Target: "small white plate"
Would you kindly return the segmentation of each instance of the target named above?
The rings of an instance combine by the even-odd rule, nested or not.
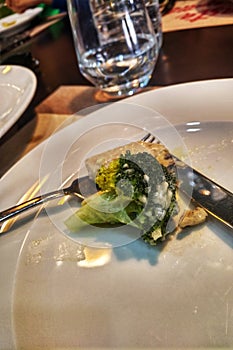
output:
[[[27,28],[32,20],[33,19],[40,14],[43,10],[42,8],[38,7],[35,8],[26,10],[26,11],[20,14],[16,13],[5,17],[0,20],[0,38],[6,37],[17,33]]]
[[[0,94],[1,98],[0,109],[0,139],[19,118],[25,110],[29,104],[33,97],[36,89],[37,81],[35,74],[30,70],[24,67],[18,66],[0,66]]]

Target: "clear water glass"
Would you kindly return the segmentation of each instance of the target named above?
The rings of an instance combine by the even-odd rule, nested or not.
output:
[[[159,50],[162,46],[163,41],[162,24],[162,16],[160,11],[159,0],[147,0],[145,1],[146,7],[153,25],[154,30],[159,44]]]
[[[147,85],[150,79],[156,63],[159,47],[158,42],[147,10],[146,12],[144,1],[138,0],[68,0],[68,11],[72,29],[75,48],[81,73],[94,85],[110,95],[117,96],[121,96],[130,95]]]

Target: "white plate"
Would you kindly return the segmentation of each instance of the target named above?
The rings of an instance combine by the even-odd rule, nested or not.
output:
[[[38,347],[59,348],[112,348],[116,347],[127,348],[162,348],[231,347],[233,343],[233,269],[232,250],[233,246],[232,233],[211,220],[207,225],[200,226],[157,247],[150,247],[139,240],[115,249],[88,249],[86,261],[80,261],[82,254],[80,247],[60,234],[51,220],[41,213],[36,221],[15,227],[10,234],[1,237],[0,254],[1,306],[1,349],[11,348],[14,341],[20,347],[29,349]],[[232,190],[233,119],[232,115],[233,105],[232,97],[233,79],[200,82],[178,85],[143,94],[127,99],[127,103],[153,108],[163,114],[177,128],[189,150],[191,159],[197,167]],[[43,154],[44,144],[37,148],[13,167],[1,181],[1,210],[16,202],[19,198],[46,170],[46,165],[42,160],[47,160],[47,153]],[[70,161],[73,148],[67,148],[67,141],[74,135],[81,137],[83,122],[77,122],[53,137],[46,149],[56,147],[55,155],[61,153],[67,157],[67,161],[62,165],[63,172],[58,174],[67,177],[66,171],[75,170],[76,163]],[[91,117],[95,125],[96,120],[107,121],[107,116],[124,114],[125,104],[119,103],[98,111],[86,119],[91,124]],[[58,158],[50,158],[50,164],[48,168],[52,169]],[[127,120],[131,117],[127,111]],[[33,175],[28,169],[34,169]]]
[[[0,20],[0,38],[7,37],[11,35],[17,34],[19,32],[24,30],[29,26],[31,21],[43,11],[43,9],[39,7],[34,8],[26,10],[26,11],[20,14],[16,13],[5,17]]]
[[[0,109],[0,139],[10,128],[19,118],[25,110],[29,104],[33,97],[36,89],[37,82],[35,74],[30,70],[24,67],[18,66],[7,66],[3,65],[5,66],[0,66],[0,94],[1,98]]]

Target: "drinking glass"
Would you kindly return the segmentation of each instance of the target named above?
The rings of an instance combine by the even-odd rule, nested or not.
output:
[[[76,52],[80,71],[90,82],[105,92],[113,96],[121,96],[130,95],[147,85],[150,79],[155,66],[158,54],[159,45],[148,13],[143,0],[68,0],[68,9]]]
[[[160,10],[159,0],[145,0],[145,4],[151,20],[159,44],[159,48],[163,47],[162,46],[163,41],[162,26],[162,16]]]

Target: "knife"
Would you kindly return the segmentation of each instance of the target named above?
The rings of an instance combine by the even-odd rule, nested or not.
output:
[[[48,17],[47,17],[46,21],[38,25],[31,29],[27,30],[22,33],[15,35],[11,37],[7,38],[7,40],[0,40],[0,52],[1,54],[5,54],[16,48],[31,39],[52,25],[56,23],[65,17],[68,14],[65,12],[64,12]]]
[[[198,171],[174,157],[175,158],[176,168],[180,178],[181,178],[180,190],[190,197],[193,202],[198,205],[202,207],[209,214],[233,230],[233,193],[226,189]]]

